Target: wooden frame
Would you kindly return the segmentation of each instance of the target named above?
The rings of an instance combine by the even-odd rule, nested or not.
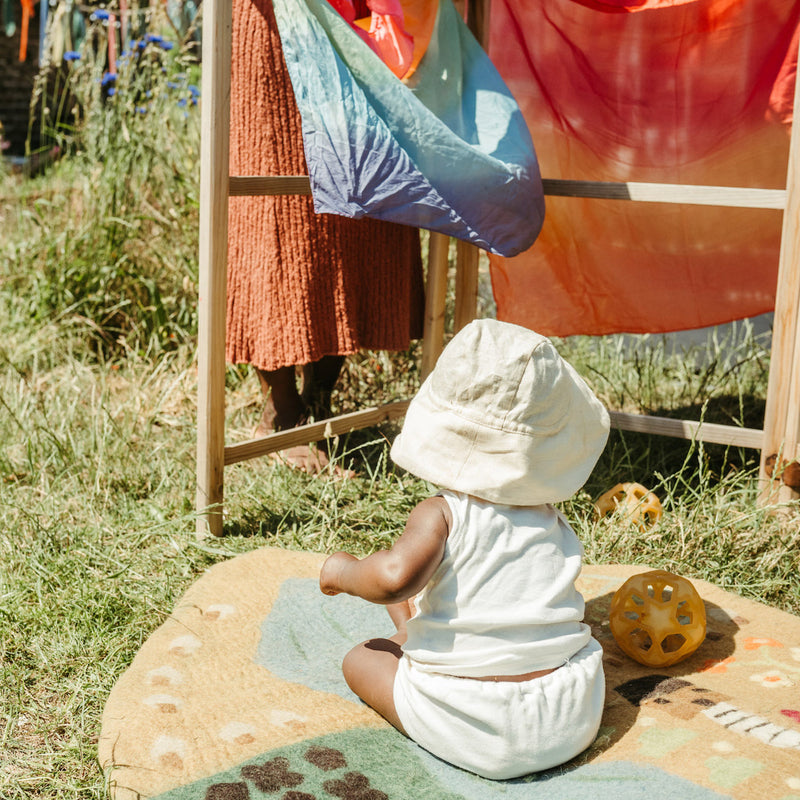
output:
[[[348,414],[230,446],[224,444],[225,412],[225,339],[228,196],[311,193],[307,176],[229,176],[229,119],[232,12],[227,0],[204,0],[203,75],[199,264],[198,410],[197,463],[197,535],[222,535],[223,472],[225,466],[297,445],[345,433],[404,415],[408,402],[401,402]],[[774,456],[779,464],[800,458],[800,124],[792,128],[786,190],[775,190],[640,183],[612,183],[559,180],[544,180],[545,195],[780,209],[784,211],[770,373],[763,431],[688,421],[611,412],[614,428],[761,449],[762,503],[797,499],[797,491],[767,474],[769,456]],[[422,363],[422,375],[429,374],[443,346],[449,237],[432,232],[430,240]],[[478,252],[474,246],[457,242],[455,327],[456,331],[476,316]],[[473,0],[469,5],[469,23],[482,43],[488,28],[489,0]],[[800,80],[795,91],[795,110],[800,109]]]

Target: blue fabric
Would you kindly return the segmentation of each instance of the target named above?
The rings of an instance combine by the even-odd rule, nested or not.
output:
[[[285,57],[301,116],[305,151],[316,213],[333,213],[355,218],[366,216],[430,229],[468,241],[499,255],[512,256],[530,247],[538,234],[544,218],[544,201],[538,164],[528,130],[517,103],[449,0],[440,0],[437,22],[426,53],[408,82],[399,81],[326,0],[273,0]]]

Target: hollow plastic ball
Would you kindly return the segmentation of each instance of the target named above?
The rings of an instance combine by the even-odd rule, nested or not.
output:
[[[663,509],[660,501],[654,493],[638,483],[627,482],[618,484],[600,496],[595,504],[595,510],[598,518],[609,517],[618,511],[624,519],[633,523],[643,530],[652,526],[660,519]]]
[[[704,603],[692,584],[687,579],[663,570],[654,570],[635,575],[625,581],[613,596],[610,611],[610,629],[615,640],[622,651],[641,664],[653,667],[665,667],[676,663],[692,654],[704,640],[706,631],[706,616]]]

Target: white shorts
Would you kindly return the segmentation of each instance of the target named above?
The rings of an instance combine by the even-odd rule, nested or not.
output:
[[[481,681],[418,670],[407,656],[400,659],[393,690],[395,708],[407,734],[420,745],[443,760],[487,778],[507,779],[546,769],[566,762],[588,747],[597,735],[604,705],[605,689],[601,645],[592,638],[589,643],[559,668],[548,675],[525,682]]]

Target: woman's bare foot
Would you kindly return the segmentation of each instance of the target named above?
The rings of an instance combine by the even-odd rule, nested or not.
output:
[[[311,475],[316,475],[329,470],[334,477],[342,478],[347,477],[354,477],[355,472],[343,468],[336,464],[332,465],[328,456],[324,449],[314,443],[305,445],[299,445],[271,454],[272,458],[294,468],[299,469]]]
[[[286,430],[305,424],[312,414],[317,421],[330,416],[330,396],[344,357],[330,356],[303,367],[303,393],[298,392],[295,367],[287,367],[274,371],[256,370],[266,399],[260,422],[254,432],[254,436],[261,437],[276,431]],[[273,454],[274,459],[312,475],[330,470],[335,477],[352,477],[355,473],[335,465],[331,467],[326,441],[313,444],[299,445]]]

